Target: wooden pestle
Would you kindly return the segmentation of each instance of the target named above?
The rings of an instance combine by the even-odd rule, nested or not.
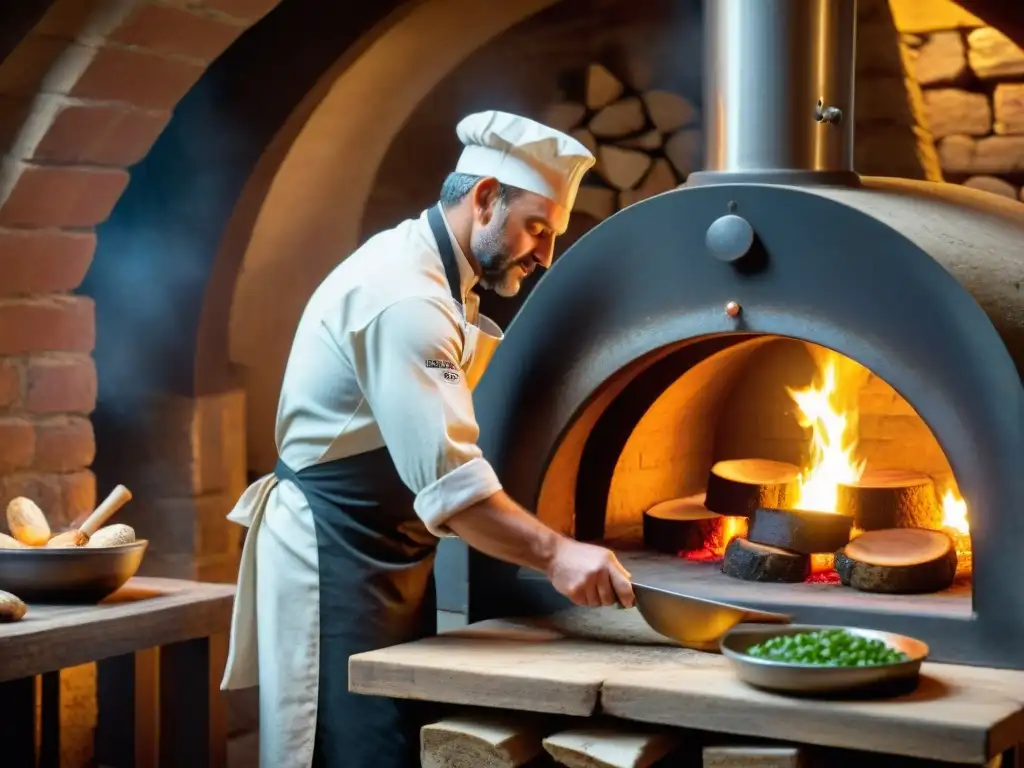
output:
[[[91,536],[105,524],[107,520],[132,498],[131,492],[123,485],[118,484],[106,498],[90,515],[79,528],[64,532],[55,536],[49,540],[45,546],[51,548],[70,548],[84,546],[88,543]]]

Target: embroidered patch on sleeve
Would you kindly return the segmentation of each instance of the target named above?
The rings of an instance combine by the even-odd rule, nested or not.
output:
[[[426,368],[431,369],[440,370],[445,381],[452,383],[457,383],[460,379],[458,368],[454,363],[444,360],[429,359],[425,361]]]

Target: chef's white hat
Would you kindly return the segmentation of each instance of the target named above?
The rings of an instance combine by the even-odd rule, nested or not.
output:
[[[465,146],[455,170],[460,173],[495,178],[502,183],[532,192],[551,199],[563,209],[564,221],[573,207],[580,182],[585,174],[597,161],[585,146],[568,135],[527,118],[499,111],[487,111],[470,115],[460,121],[456,129],[457,136]]]

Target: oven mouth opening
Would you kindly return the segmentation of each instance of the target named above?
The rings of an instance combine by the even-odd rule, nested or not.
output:
[[[973,563],[968,510],[944,451],[926,423],[899,392],[864,366],[836,351],[795,338],[758,334],[728,334],[688,340],[628,365],[603,384],[564,433],[546,469],[537,504],[539,518],[561,532],[612,547],[636,581],[710,598],[768,607],[853,608],[876,612],[971,617]]]

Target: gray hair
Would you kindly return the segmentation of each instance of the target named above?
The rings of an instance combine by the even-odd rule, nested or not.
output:
[[[448,175],[441,188],[440,199],[441,204],[446,207],[454,206],[463,200],[480,180],[485,177],[468,174],[453,172]],[[506,204],[515,198],[522,191],[518,188],[499,183],[499,190],[498,195],[499,201]]]

